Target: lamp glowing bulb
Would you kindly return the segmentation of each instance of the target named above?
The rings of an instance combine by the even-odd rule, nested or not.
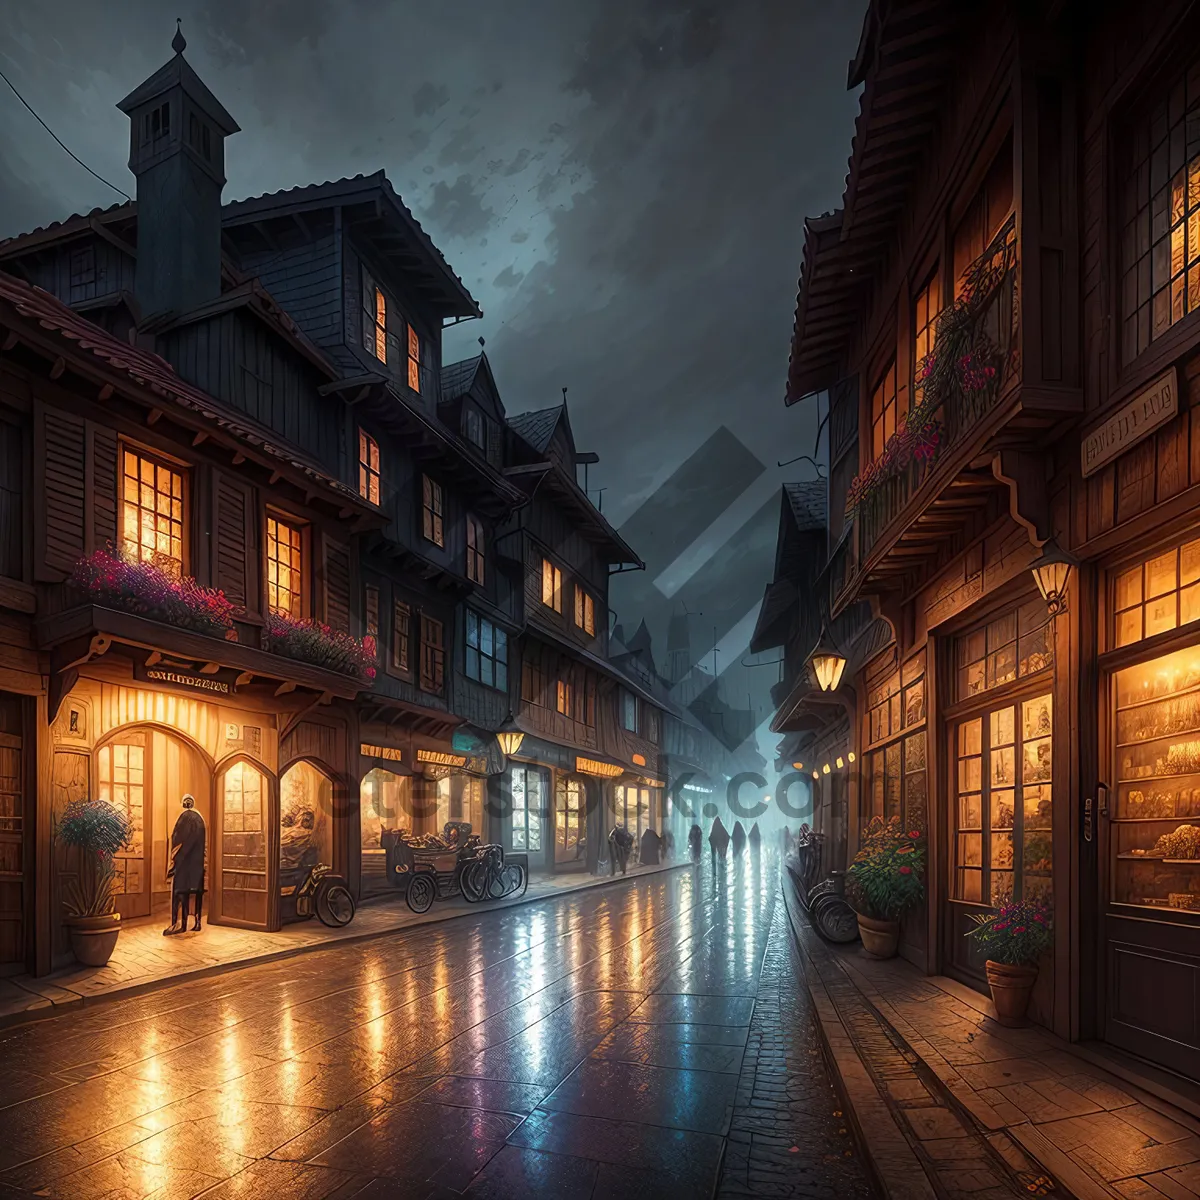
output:
[[[856,756],[855,752],[849,752],[848,756],[848,760],[852,765],[856,760]]]
[[[818,772],[814,770],[812,773],[814,780],[819,780],[820,776]]]
[[[844,767],[844,759],[839,755],[836,759],[836,766],[840,769]]]
[[[824,774],[828,775],[832,771],[829,763],[824,764],[822,769]]]

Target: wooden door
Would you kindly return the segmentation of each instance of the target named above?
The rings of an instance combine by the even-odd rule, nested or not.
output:
[[[24,797],[22,739],[16,735],[0,732],[0,967],[23,962],[25,957],[24,915],[25,889],[23,842],[24,826]]]
[[[147,735],[143,730],[121,734],[97,751],[97,777],[100,798],[113,804],[127,815],[133,828],[129,845],[114,857],[116,909],[123,919],[148,916],[151,910],[151,875],[149,853],[153,843],[151,791],[147,750]]]
[[[278,825],[271,783],[266,774],[249,761],[241,760],[230,765],[217,779],[213,807],[213,876],[211,885],[214,915],[218,923],[264,929],[272,927],[275,906],[271,902],[274,892],[275,831]]]

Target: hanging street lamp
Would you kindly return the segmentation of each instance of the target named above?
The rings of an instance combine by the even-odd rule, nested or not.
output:
[[[832,692],[838,688],[847,662],[846,658],[837,648],[829,637],[827,630],[823,625],[819,640],[807,660],[812,669],[821,691]]]
[[[1045,601],[1050,616],[1056,616],[1066,610],[1066,588],[1072,569],[1078,565],[1078,560],[1060,549],[1054,539],[1050,539],[1043,546],[1041,555],[1032,565],[1031,569],[1040,593]]]
[[[510,709],[508,717],[496,733],[497,742],[501,750],[506,757],[510,757],[516,754],[522,745],[525,733],[517,724]]]

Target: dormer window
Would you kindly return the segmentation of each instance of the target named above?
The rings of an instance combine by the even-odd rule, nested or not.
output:
[[[468,403],[464,409],[464,430],[466,439],[483,451],[486,447],[486,430],[483,416],[479,409]]]
[[[383,291],[376,283],[370,273],[363,269],[362,307],[363,313],[363,347],[382,363],[387,364],[387,300]]]
[[[170,133],[170,102],[165,102],[143,115],[143,122],[142,141],[143,145],[153,145],[169,137]]]

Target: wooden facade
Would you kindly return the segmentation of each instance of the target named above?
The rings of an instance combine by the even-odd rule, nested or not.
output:
[[[522,706],[522,661],[554,650],[603,715],[569,724],[529,716],[528,758],[538,730],[573,769],[586,759],[607,785],[625,768],[655,779],[659,734],[616,730],[619,681],[606,653],[609,566],[640,566],[575,483],[574,445],[527,443],[507,417],[486,358],[442,364],[443,324],[480,315],[477,305],[381,173],[221,205],[225,141],[238,127],[178,54],[126,99],[139,201],[67,220],[0,244],[0,969],[47,971],[65,960],[61,891],[78,865],[52,842],[53,819],[71,800],[102,795],[127,806],[137,830],[120,863],[120,910],[127,919],[157,915],[166,901],[165,848],[183,791],[191,791],[209,827],[209,919],[273,930],[301,843],[348,876],[357,895],[386,889],[380,836],[385,829],[438,830],[446,819],[468,819],[498,839],[507,828],[499,799],[505,765],[494,734]],[[226,638],[165,623],[124,603],[111,608],[70,581],[81,560],[107,546],[223,593],[237,610]],[[534,635],[525,561],[536,536],[589,595],[586,637],[551,622]],[[287,654],[268,632],[279,613],[375,644],[375,677],[369,681]],[[554,787],[545,790],[547,845],[555,840]]]
[[[1189,850],[1193,818],[1192,703],[1200,629],[1191,599],[1200,522],[1195,406],[1200,397],[1199,265],[1193,270],[1200,87],[1190,6],[1109,3],[1084,11],[1060,5],[990,6],[986,16],[961,6],[871,5],[850,81],[865,85],[843,209],[808,223],[788,402],[824,391],[831,405],[828,584],[811,601],[837,621],[864,602],[885,625],[887,645],[865,663],[850,657],[842,690],[854,712],[849,851],[864,820],[893,813],[929,835],[929,905],[906,934],[904,952],[923,967],[983,988],[982,966],[963,937],[971,916],[1010,896],[1045,896],[1052,905],[1057,936],[1034,993],[1034,1017],[1067,1038],[1101,1041],[1193,1079],[1200,1078],[1200,1026],[1194,999],[1200,967],[1200,850]],[[1051,541],[1076,558],[1062,612],[1050,615],[1030,569]],[[920,406],[932,356],[966,345],[980,357],[963,365],[931,414]],[[914,426],[932,421],[939,435],[917,453]],[[921,88],[910,85],[919,41]],[[958,321],[977,298],[975,323]],[[916,140],[886,134],[902,125]],[[993,375],[971,374],[986,359]]]

